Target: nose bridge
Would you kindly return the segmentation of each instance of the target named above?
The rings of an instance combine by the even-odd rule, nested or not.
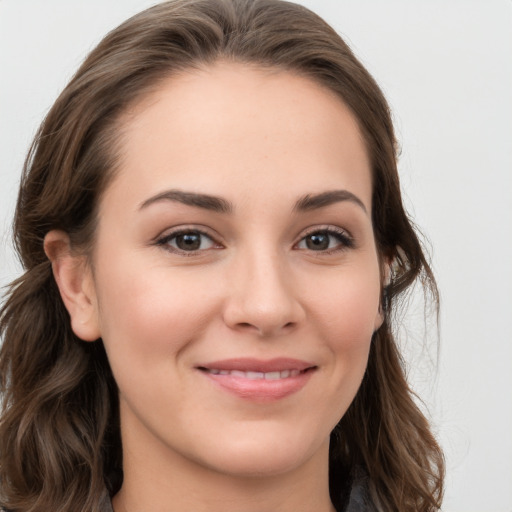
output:
[[[247,247],[238,253],[230,273],[229,295],[225,311],[226,322],[233,328],[241,328],[255,330],[261,335],[274,335],[283,329],[288,330],[300,321],[302,309],[293,287],[291,272],[285,256],[277,250],[270,244],[258,244],[257,246]]]

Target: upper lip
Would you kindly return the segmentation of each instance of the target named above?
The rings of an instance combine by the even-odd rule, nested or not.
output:
[[[223,360],[215,361],[204,364],[198,365],[197,368],[231,371],[235,370],[249,372],[249,371],[266,373],[271,372],[289,370],[297,370],[302,371],[316,366],[315,364],[305,361],[292,358],[276,358],[267,360],[263,360],[254,358],[233,358]]]

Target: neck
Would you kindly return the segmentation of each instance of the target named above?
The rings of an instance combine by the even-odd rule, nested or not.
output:
[[[288,471],[274,474],[243,476],[223,473],[197,463],[177,453],[151,446],[151,441],[141,450],[126,449],[128,439],[123,439],[124,446],[123,463],[124,478],[122,488],[113,500],[114,512],[181,512],[185,510],[193,510],[197,512],[260,512],[265,509],[275,512],[336,512],[329,497],[328,472],[328,439],[324,444],[310,459]]]

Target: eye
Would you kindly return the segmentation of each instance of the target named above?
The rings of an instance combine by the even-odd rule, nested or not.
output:
[[[218,247],[218,244],[207,234],[199,230],[190,229],[173,232],[167,235],[157,241],[157,245],[163,246],[168,249],[174,252],[192,252],[210,249],[214,247]]]
[[[324,229],[311,232],[300,240],[296,247],[299,249],[305,249],[318,252],[335,252],[335,251],[353,247],[354,243],[350,235],[343,230],[330,228],[331,229]]]

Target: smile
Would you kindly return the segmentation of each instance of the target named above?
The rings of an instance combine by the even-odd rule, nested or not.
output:
[[[293,359],[281,358],[265,361],[244,358],[219,361],[196,367],[204,375],[221,389],[235,395],[241,399],[259,402],[266,402],[280,400],[301,390],[307,383],[318,366],[307,362]]]
[[[301,370],[293,369],[295,370],[288,370],[268,372],[243,371],[239,370],[233,370],[205,369],[203,370],[214,375],[231,375],[237,377],[255,380],[263,379],[268,380],[273,380],[284,379],[298,376],[301,372]]]

